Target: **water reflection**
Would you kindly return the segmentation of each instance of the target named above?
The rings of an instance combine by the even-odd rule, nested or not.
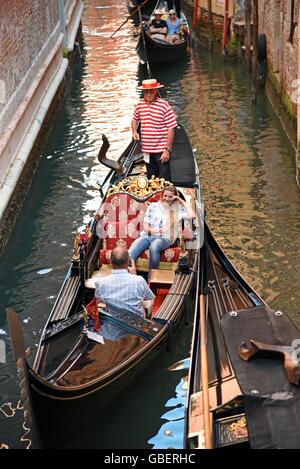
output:
[[[298,309],[297,281],[300,265],[294,254],[298,250],[300,241],[299,224],[299,191],[295,183],[294,170],[294,151],[285,135],[265,95],[261,92],[256,106],[251,105],[250,89],[247,77],[239,65],[224,64],[218,56],[208,57],[200,51],[194,55],[190,70],[183,78],[182,85],[191,98],[180,112],[186,123],[194,144],[198,149],[200,169],[209,224],[216,237],[236,266],[262,297],[274,307],[284,309],[300,325]]]
[[[161,420],[166,420],[159,429],[157,434],[148,441],[148,444],[152,445],[152,449],[182,449],[184,445],[183,438],[184,426],[185,406],[187,390],[188,376],[188,371],[190,363],[188,358],[170,366],[168,370],[176,373],[176,376],[183,373],[183,376],[180,380],[175,389],[175,397],[169,398],[164,407],[170,409],[161,416]]]

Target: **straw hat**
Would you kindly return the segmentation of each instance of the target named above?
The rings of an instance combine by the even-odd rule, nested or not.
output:
[[[137,89],[142,90],[150,90],[162,88],[165,85],[160,85],[162,84],[158,83],[156,79],[147,79],[142,81],[142,85],[137,87]]]
[[[157,9],[154,11],[154,15],[162,15],[162,14],[161,10]]]

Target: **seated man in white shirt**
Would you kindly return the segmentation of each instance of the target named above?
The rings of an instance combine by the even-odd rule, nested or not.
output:
[[[130,258],[127,249],[121,247],[117,247],[112,250],[111,259],[113,270],[111,275],[100,278],[95,282],[95,297],[99,300],[104,301],[108,307],[115,308],[119,310],[129,311],[145,318],[144,302],[147,301],[145,305],[147,309],[152,306],[155,296],[148,286],[144,278],[136,274],[134,263]],[[115,326],[107,325],[107,328],[115,328]]]

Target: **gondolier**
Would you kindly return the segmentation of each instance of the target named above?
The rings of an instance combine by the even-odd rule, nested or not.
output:
[[[171,107],[167,101],[158,96],[158,89],[164,87],[155,79],[146,79],[138,89],[143,90],[144,98],[139,101],[135,107],[132,122],[132,135],[134,140],[139,140],[140,136],[137,130],[138,123],[141,123],[141,144],[147,166],[147,174],[149,179],[154,175],[165,179],[171,182],[170,165],[170,161],[174,136],[174,129],[177,125],[175,114]]]

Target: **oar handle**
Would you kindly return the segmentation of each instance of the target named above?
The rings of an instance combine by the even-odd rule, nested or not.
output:
[[[212,449],[212,438],[211,425],[209,405],[209,389],[208,366],[207,343],[207,330],[206,326],[205,303],[205,296],[202,294],[200,294],[199,302],[200,314],[200,360],[201,378],[201,382],[203,405],[204,428],[205,434],[205,449]]]
[[[116,29],[110,37],[110,38],[114,38],[113,37],[127,22],[137,11],[147,3],[148,3],[149,0],[145,0],[142,4],[137,7],[123,23]]]

